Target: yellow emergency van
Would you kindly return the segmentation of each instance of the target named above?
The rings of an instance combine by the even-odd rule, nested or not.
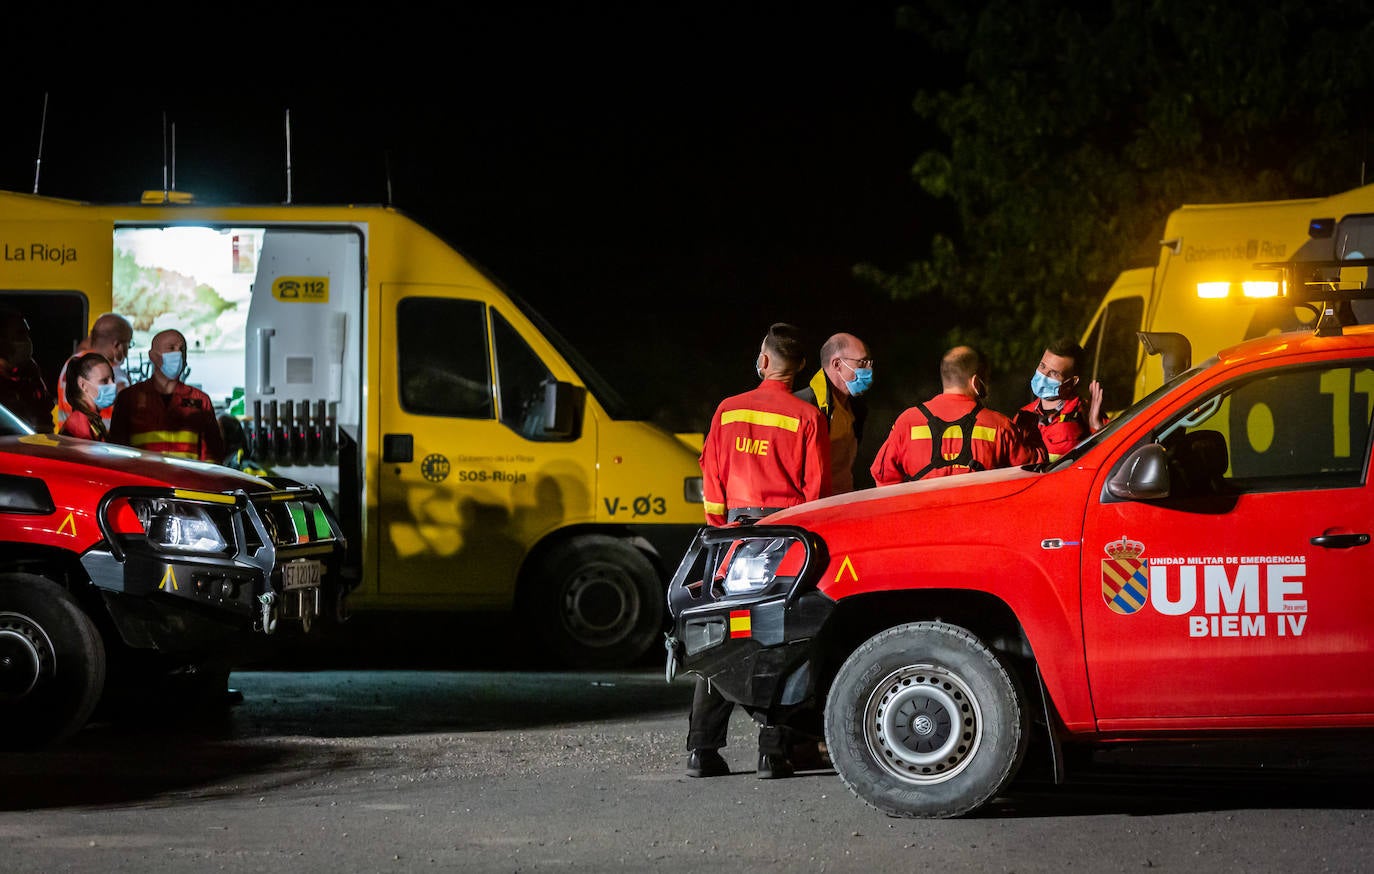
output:
[[[1085,380],[1097,379],[1104,387],[1104,408],[1115,412],[1161,385],[1169,349],[1155,347],[1156,356],[1136,339],[1136,332],[1150,332],[1157,347],[1170,343],[1170,334],[1185,337],[1191,347],[1191,361],[1198,362],[1226,347],[1246,339],[1315,324],[1318,314],[1310,305],[1293,305],[1285,293],[1283,271],[1267,265],[1363,258],[1374,254],[1374,184],[1324,198],[1240,203],[1185,205],[1172,212],[1166,222],[1156,265],[1123,271],[1103,298],[1081,338],[1087,357],[1082,371]],[[1332,281],[1364,281],[1365,268],[1343,270]],[[1361,310],[1366,302],[1356,301],[1353,308]]]
[[[177,328],[188,338],[187,376],[242,423],[246,453],[274,474],[318,485],[331,497],[348,539],[353,611],[518,610],[530,641],[572,666],[603,667],[631,664],[663,639],[666,581],[703,519],[698,434],[673,434],[640,418],[539,315],[435,234],[394,208],[379,206],[203,205],[176,191],[150,193],[138,204],[100,204],[0,192],[0,302],[25,314],[48,385],[99,314],[116,311],[134,323],[135,343],[127,367],[149,373],[145,343],[158,329]]]

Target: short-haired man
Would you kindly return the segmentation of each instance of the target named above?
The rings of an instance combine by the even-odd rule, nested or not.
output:
[[[816,405],[826,416],[829,428],[832,494],[851,492],[854,487],[854,468],[867,414],[867,405],[862,396],[872,385],[874,363],[868,346],[853,334],[836,332],[823,344],[820,351],[820,368],[807,385],[795,393],[797,397]]]
[[[792,381],[806,361],[797,329],[785,323],[774,323],[762,341],[755,364],[761,383],[753,390],[724,399],[714,413],[700,457],[706,521],[713,526],[765,517],[778,510],[828,495],[830,491],[829,439],[826,418],[816,406],[791,394]],[[697,778],[727,775],[730,769],[718,751],[724,746],[733,705],[698,676],[689,718],[687,775]],[[765,779],[790,776],[792,767],[787,757],[790,734],[784,726],[762,725],[759,732],[758,776]]]
[[[114,313],[105,313],[98,317],[92,326],[88,336],[80,343],[75,352],[64,364],[59,374],[57,387],[58,423],[59,429],[73,409],[66,396],[66,383],[67,367],[71,360],[89,352],[97,352],[109,361],[114,372],[116,391],[121,392],[131,384],[124,366],[132,342],[133,330],[128,320]],[[101,414],[107,431],[111,422],[113,406],[102,409]]]
[[[1084,349],[1072,338],[1062,337],[1054,340],[1046,348],[1030,384],[1034,399],[1017,412],[1015,422],[1022,431],[1025,440],[1037,454],[1036,461],[1055,461],[1089,434],[1101,427],[1100,416],[1100,389],[1094,384],[1092,410],[1087,409],[1078,394],[1079,368],[1084,356]]]
[[[923,404],[919,403],[899,415],[870,468],[875,481],[880,486],[915,480],[962,474],[974,471],[1027,464],[1036,459],[1009,418],[982,405],[987,392],[987,367],[978,352],[969,346],[959,346],[947,351],[941,362],[940,369],[943,392]]]
[[[164,330],[155,335],[150,343],[149,356],[154,368],[152,376],[117,394],[108,441],[184,458],[197,459],[219,464],[225,459],[224,442],[211,400],[204,392],[181,381],[185,368],[187,344],[183,335],[177,330]]]

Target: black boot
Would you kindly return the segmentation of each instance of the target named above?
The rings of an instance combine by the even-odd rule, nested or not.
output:
[[[687,767],[687,775],[691,777],[713,777],[726,775],[730,773],[728,765],[718,751],[713,749],[700,749],[690,751]]]
[[[786,778],[793,775],[793,768],[787,758],[779,754],[771,753],[760,753],[757,773],[758,779],[771,779]]]

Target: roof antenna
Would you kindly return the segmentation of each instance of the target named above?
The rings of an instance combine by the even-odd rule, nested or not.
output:
[[[162,147],[163,153],[162,184],[164,195],[164,202],[166,199],[166,193],[168,190],[168,144],[167,117],[165,109],[162,113]]]
[[[35,169],[35,177],[34,181],[33,194],[38,194],[39,188],[39,176],[41,169],[41,156],[43,145],[46,122],[46,114],[48,102],[48,92],[45,92],[40,127],[40,134]]]
[[[176,146],[175,125],[174,121],[170,127],[171,135],[171,152],[170,156],[171,166],[171,179],[170,190],[176,191]]]
[[[390,163],[390,150],[384,151],[384,164],[386,180],[386,206],[394,206],[393,202],[392,179]]]
[[[292,204],[292,175],[291,152],[291,138],[290,111],[288,107],[285,112],[285,136],[286,158],[286,204]]]

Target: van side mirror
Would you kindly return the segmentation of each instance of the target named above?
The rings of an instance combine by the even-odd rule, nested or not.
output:
[[[1106,489],[1115,498],[1126,500],[1156,500],[1169,496],[1171,484],[1166,450],[1159,443],[1150,443],[1133,450],[1117,467],[1106,482]]]
[[[574,434],[578,418],[577,409],[580,394],[576,387],[566,382],[550,380],[544,383],[545,399],[544,407],[545,417],[543,428],[544,434],[549,437],[567,438]]]

